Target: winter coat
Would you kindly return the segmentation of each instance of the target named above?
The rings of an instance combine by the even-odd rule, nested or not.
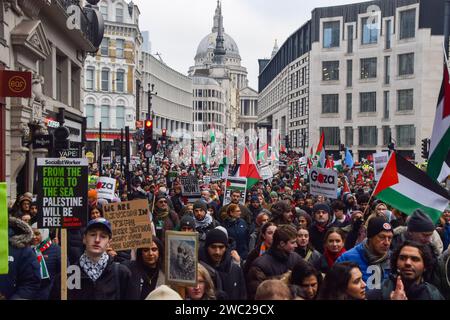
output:
[[[379,287],[383,280],[388,279],[390,272],[390,265],[388,261],[380,265],[370,265],[366,258],[365,253],[364,242],[359,244],[350,250],[341,255],[336,261],[336,263],[347,261],[352,261],[358,265],[362,273],[362,277],[363,281],[367,284],[367,289],[374,289]]]
[[[249,299],[254,299],[257,287],[265,280],[278,277],[293,269],[294,266],[299,262],[303,260],[297,253],[293,252],[288,255],[285,253],[271,248],[266,253],[255,260],[249,270],[247,276],[247,286]]]
[[[76,264],[79,259],[83,253],[84,252],[83,235],[84,230],[82,229],[67,229],[67,236],[68,242],[67,240],[68,256],[69,264],[71,265]]]
[[[445,299],[450,300],[450,250],[448,249],[439,257],[438,264],[438,276],[433,279],[436,280],[431,282],[437,287],[445,298]]]
[[[299,247],[295,248],[295,252],[301,256],[304,260],[308,262],[317,270],[321,270],[322,264],[322,259],[323,255],[319,252],[316,250],[312,248],[308,248],[305,250]]]
[[[30,226],[21,220],[13,217],[9,217],[9,224],[8,233],[9,237],[8,254],[8,274],[4,275],[0,275],[0,297],[10,300],[28,299],[36,299],[40,288],[41,277],[40,274],[40,267],[35,253],[30,246],[33,236],[33,232]]]
[[[42,253],[44,259],[46,264],[49,276],[49,279],[42,279],[41,282],[40,290],[38,294],[36,299],[43,300],[48,300],[50,292],[52,286],[55,281],[60,281],[60,278],[56,278],[57,275],[60,274],[61,266],[61,248],[56,244],[52,243],[50,247],[43,252]]]
[[[78,260],[76,265],[79,267],[81,279],[80,287],[72,289],[68,287],[67,292],[67,296],[68,300],[124,300],[128,299],[129,286],[131,277],[131,272],[127,267],[113,261],[113,259],[108,259],[107,265],[100,276],[95,282],[91,280],[81,267]],[[50,299],[55,300],[60,300],[60,281],[55,281],[50,294]]]
[[[239,218],[234,220],[227,219],[224,223],[224,227],[225,227],[228,233],[228,237],[233,238],[236,242],[236,249],[238,253],[242,260],[244,260],[247,258],[249,251],[248,242],[249,244],[249,229],[247,223],[243,219]]]
[[[182,200],[181,201],[182,195],[180,194],[176,194],[170,199],[173,205],[174,209],[174,211],[179,215],[177,216],[181,217],[181,212],[184,206]]]
[[[405,226],[401,226],[394,229],[394,237],[391,246],[392,251],[396,251],[394,250],[399,247],[405,240],[411,240],[408,236],[407,227]],[[442,253],[444,249],[442,240],[441,239],[438,232],[434,230],[431,238],[431,242],[430,247],[436,258],[438,258]]]
[[[156,229],[156,233],[157,237],[163,242],[164,245],[165,239],[165,231],[170,230],[178,230],[180,224],[180,220],[178,216],[175,211],[169,209],[169,215],[162,219],[158,219],[156,214],[154,212],[153,221],[154,222]]]
[[[324,249],[323,247],[325,234],[329,228],[327,227],[322,231],[319,230],[317,225],[314,222],[309,229],[310,241],[312,245],[319,253],[323,254]]]
[[[405,288],[405,292],[408,300],[444,300],[444,298],[436,287],[431,284],[427,282],[424,282],[419,285],[416,285],[408,290],[408,288]],[[368,290],[366,296],[368,300],[390,300],[390,294],[395,290],[396,284],[396,278],[390,277],[381,284],[381,289]]]
[[[146,270],[142,264],[136,261],[129,261],[124,263],[125,266],[127,266],[131,273],[128,289],[127,299],[132,300],[144,300],[153,290],[161,285],[165,285],[165,276],[162,270],[158,270],[158,274],[155,278],[151,280],[152,283],[149,282],[150,280]],[[152,282],[156,280],[156,284]]]
[[[251,225],[253,223],[252,219],[252,215],[248,208],[240,204],[239,203],[239,207],[241,211],[241,218],[249,225]],[[231,204],[227,204],[220,209],[218,217],[219,217],[219,222],[222,222],[226,220],[227,216],[227,212],[228,206]]]
[[[243,271],[240,266],[232,261],[232,258],[230,253],[230,249],[227,249],[221,262],[218,266],[215,266],[209,257],[207,252],[207,248],[203,246],[199,251],[199,260],[207,264],[216,271],[215,277],[219,276],[222,285],[222,289],[226,295],[225,300],[246,300],[247,295],[246,292],[246,285],[244,276]]]

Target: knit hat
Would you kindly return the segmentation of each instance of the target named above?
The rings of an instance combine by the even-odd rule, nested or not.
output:
[[[147,296],[145,300],[183,300],[179,294],[175,291],[169,287],[165,285],[161,285],[154,290]]]
[[[193,210],[197,209],[201,209],[206,212],[207,212],[207,205],[204,201],[198,200],[193,204]]]
[[[270,193],[270,197],[278,197],[279,196],[277,192],[273,191],[271,192]]]
[[[407,230],[410,232],[431,232],[435,230],[435,227],[433,222],[430,217],[421,210],[417,208],[412,214],[409,218],[407,222]]]
[[[331,210],[328,204],[327,204],[323,202],[321,203],[316,203],[313,207],[313,213],[314,213],[320,210],[326,211],[329,214],[331,214]]]
[[[393,233],[393,230],[391,226],[384,217],[375,217],[371,219],[370,218],[367,228],[367,238],[371,238],[383,231],[388,231]]]
[[[195,219],[191,216],[187,214],[183,216],[180,221],[180,228],[187,227],[194,229],[195,229]]]
[[[21,196],[19,200],[19,203],[22,203],[24,201],[29,201],[30,203],[32,202],[32,198],[24,194],[24,195]]]
[[[158,192],[158,193],[155,198],[155,202],[159,202],[158,201],[163,198],[166,199],[166,195],[163,193]]]
[[[218,226],[214,228],[222,231],[223,231],[227,237],[228,239],[228,231],[222,226]]]
[[[210,246],[211,244],[218,243],[224,244],[226,247],[228,244],[228,239],[227,235],[221,230],[216,228],[214,229],[213,229],[207,233],[205,241],[205,246],[206,248]]]

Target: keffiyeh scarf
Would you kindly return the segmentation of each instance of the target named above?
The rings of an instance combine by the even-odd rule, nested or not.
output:
[[[107,265],[109,257],[107,253],[103,253],[101,257],[97,263],[93,262],[85,253],[80,257],[80,265],[83,270],[88,276],[91,280],[95,282],[102,274]]]

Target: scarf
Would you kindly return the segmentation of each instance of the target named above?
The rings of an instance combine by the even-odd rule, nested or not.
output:
[[[265,246],[267,245],[263,242],[260,247],[259,254],[259,256],[261,256],[269,249]]]
[[[344,247],[339,251],[340,252],[334,253],[328,250],[328,248],[325,248],[324,251],[324,257],[326,258],[327,264],[330,267],[332,267],[336,260],[346,251]]]
[[[107,253],[105,251],[97,263],[93,262],[84,252],[80,259],[80,265],[83,270],[88,276],[91,280],[95,282],[102,274],[107,265],[109,257]]]
[[[168,210],[163,210],[159,208],[155,207],[154,211],[156,214],[158,220],[161,220],[165,218],[169,215],[169,210],[167,209]]]
[[[40,271],[41,279],[49,279],[50,276],[48,270],[45,259],[43,253],[50,247],[52,243],[50,238],[47,238],[47,239],[41,242],[38,246],[34,247],[34,250],[36,254],[40,267]]]
[[[207,213],[203,219],[204,220],[198,221],[200,220],[195,219],[196,227],[196,229],[202,229],[208,226],[212,223],[212,217]]]
[[[364,255],[367,260],[369,265],[377,265],[386,263],[389,257],[389,251],[387,252],[382,256],[377,255],[371,251],[370,247],[368,246],[367,239],[363,241],[364,251]]]

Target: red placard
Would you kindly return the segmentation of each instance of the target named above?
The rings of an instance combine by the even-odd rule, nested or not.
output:
[[[0,97],[22,97],[27,98],[31,97],[32,82],[31,81],[32,77],[31,72],[23,72],[4,70],[0,70]]]

